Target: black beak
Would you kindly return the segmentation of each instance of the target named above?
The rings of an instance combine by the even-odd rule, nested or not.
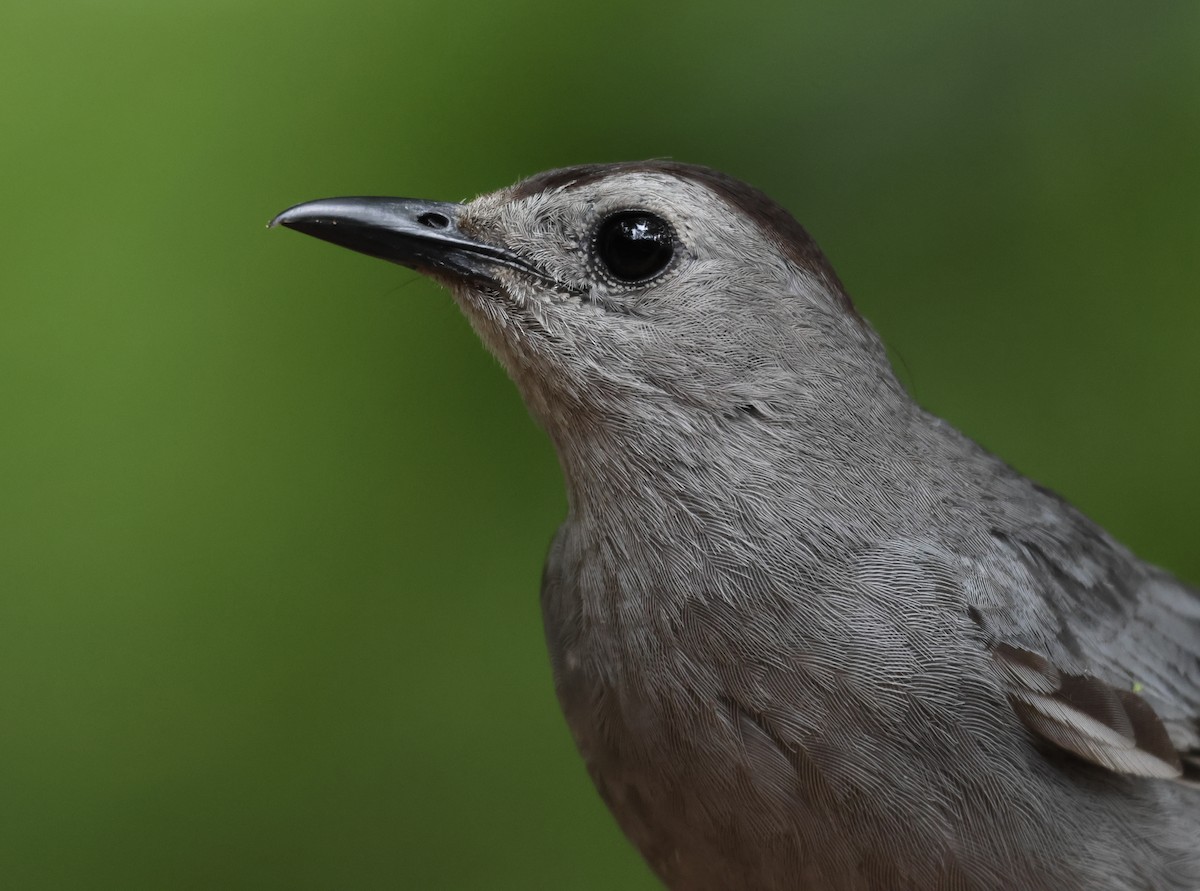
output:
[[[463,232],[460,227],[464,205],[415,199],[375,197],[348,197],[317,200],[294,206],[276,216],[269,225],[280,225],[347,248],[424,272],[443,272],[457,277],[492,279],[496,264],[529,269],[527,264],[508,251],[485,243]]]

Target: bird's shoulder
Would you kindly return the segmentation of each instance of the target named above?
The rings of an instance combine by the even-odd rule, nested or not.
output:
[[[957,556],[965,606],[1017,717],[1040,739],[1117,773],[1200,780],[1200,592],[1142,560],[1053,493],[1035,486],[1025,522],[995,523],[986,532],[986,543]]]

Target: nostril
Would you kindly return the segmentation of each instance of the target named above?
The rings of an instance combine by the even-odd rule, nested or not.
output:
[[[422,214],[417,217],[417,222],[422,225],[430,228],[439,229],[446,229],[450,224],[450,219],[445,215],[438,212],[431,211]]]

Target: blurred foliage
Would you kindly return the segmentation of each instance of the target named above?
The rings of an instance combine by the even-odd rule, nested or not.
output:
[[[902,372],[922,400],[1022,468],[1070,497],[1144,555],[1195,581],[1200,308],[1200,8],[1193,3],[929,3],[607,4],[404,2],[69,0],[6,4],[0,15],[0,106],[4,113],[0,288],[0,885],[16,889],[650,889],[656,886],[591,789],[553,700],[535,600],[542,556],[565,505],[552,450],[447,298],[412,273],[262,226],[274,212],[303,199],[361,192],[459,199],[554,165],[666,155],[721,167],[760,186],[790,207],[821,241],[863,309],[903,359]]]

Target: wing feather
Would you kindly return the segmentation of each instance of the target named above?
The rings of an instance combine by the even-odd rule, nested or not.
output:
[[[1029,730],[1045,740],[1086,760],[1116,772],[1146,777],[1176,778],[1182,775],[1181,760],[1160,718],[1143,698],[1130,691],[1120,690],[1094,677],[1064,674],[1040,655],[1006,644],[996,644],[991,651],[1008,683],[1008,696],[1015,712]]]

